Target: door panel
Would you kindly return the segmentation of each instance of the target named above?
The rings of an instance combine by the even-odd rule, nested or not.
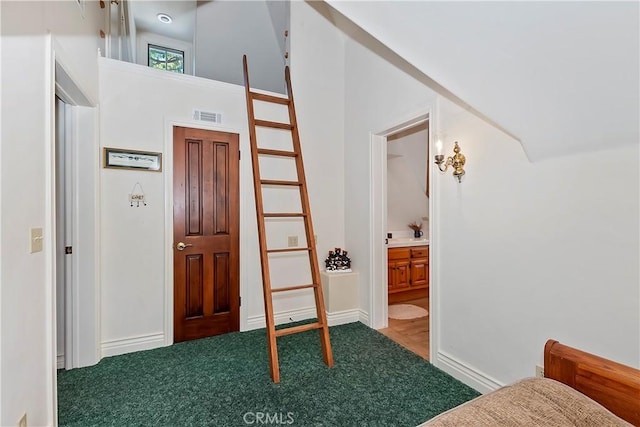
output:
[[[203,258],[201,254],[197,255],[186,255],[186,297],[187,309],[185,315],[186,319],[202,316],[204,312],[203,301],[204,298],[203,293],[204,286],[203,275]]]
[[[424,286],[428,284],[428,260],[425,258],[421,258],[417,259],[411,259],[411,286]]]
[[[174,341],[179,342],[239,330],[239,165],[238,134],[174,127]],[[185,243],[182,251],[177,248],[179,242]]]
[[[202,156],[202,141],[185,141],[187,146],[187,162],[186,166],[187,184],[187,192],[186,197],[188,209],[187,210],[187,235],[196,236],[202,234],[202,213],[201,197],[203,190],[201,180],[202,176],[201,172]]]
[[[221,312],[228,311],[230,303],[229,296],[229,258],[228,254],[219,253],[214,255],[215,264],[214,269],[215,273],[214,280],[214,312]]]

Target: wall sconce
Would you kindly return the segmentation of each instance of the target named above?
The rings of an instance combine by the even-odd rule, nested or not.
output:
[[[435,164],[437,164],[440,171],[445,173],[449,166],[453,166],[453,175],[460,183],[465,172],[463,168],[465,164],[466,160],[465,156],[460,153],[460,148],[456,140],[454,148],[454,155],[445,159],[444,155],[440,154],[435,154]],[[436,143],[436,152],[439,153],[442,151],[442,143],[440,139]]]

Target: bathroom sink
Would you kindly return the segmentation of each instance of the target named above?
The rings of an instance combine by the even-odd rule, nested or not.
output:
[[[392,238],[388,239],[388,243],[387,247],[401,247],[412,246],[429,245],[429,239],[423,237],[421,238]]]

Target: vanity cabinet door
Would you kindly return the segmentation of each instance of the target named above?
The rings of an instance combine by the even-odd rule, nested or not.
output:
[[[410,264],[409,260],[403,260],[399,261],[396,261],[394,266],[395,270],[395,277],[394,284],[396,289],[405,288],[409,287],[410,283]]]
[[[411,260],[411,287],[423,286],[427,286],[428,284],[429,271],[428,270],[428,258],[419,258]]]
[[[410,250],[407,248],[390,248],[388,251],[388,287],[389,291],[400,290],[404,288],[408,288],[410,283]]]

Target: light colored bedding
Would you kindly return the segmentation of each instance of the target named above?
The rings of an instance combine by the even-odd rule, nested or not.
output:
[[[527,378],[477,398],[437,416],[421,425],[431,427],[450,427],[483,426],[489,427],[552,426],[560,427],[569,426],[592,427],[630,427],[630,424],[618,417],[596,402],[568,386],[552,379],[542,378]]]

